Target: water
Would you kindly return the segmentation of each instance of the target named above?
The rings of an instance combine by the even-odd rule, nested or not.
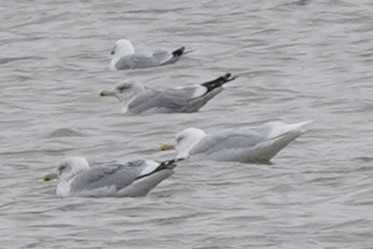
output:
[[[0,248],[280,248],[373,248],[373,202],[372,111],[373,3],[367,0],[345,1],[337,0],[219,1],[54,1],[46,0],[24,1],[17,0],[0,2],[0,73],[1,77],[0,122],[1,155],[0,180]],[[108,198],[100,199],[78,198],[59,198],[54,195],[55,183],[43,183],[40,176],[54,168],[60,159],[74,155],[86,156],[91,163],[103,163],[115,160],[126,161],[139,158],[167,159],[172,157],[172,152],[158,152],[157,147],[160,143],[173,141],[176,132],[191,125],[211,132],[222,128],[261,123],[275,118],[290,122],[315,119],[310,132],[303,135],[276,156],[270,165],[248,165],[236,163],[196,162],[183,163],[171,178],[164,181],[145,198]],[[138,80],[154,87],[171,87],[203,82],[227,73],[240,74],[239,79],[230,83],[227,89],[197,113],[124,117],[115,99],[100,98],[97,92],[127,80]],[[131,38],[138,51],[165,48],[175,49],[183,45],[196,50],[174,65],[142,71],[122,72],[108,72],[109,53],[116,39]]]

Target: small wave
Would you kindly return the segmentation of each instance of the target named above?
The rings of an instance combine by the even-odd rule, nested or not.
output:
[[[60,128],[62,129],[58,129],[51,132],[47,135],[45,136],[46,138],[61,137],[82,137],[86,135],[82,132],[72,129],[64,128]]]

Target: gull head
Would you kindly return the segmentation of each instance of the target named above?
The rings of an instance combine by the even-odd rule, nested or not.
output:
[[[86,170],[90,169],[90,167],[88,161],[83,157],[71,157],[62,161],[57,168],[56,172],[46,174],[43,178],[44,181],[49,181],[54,179],[67,180],[71,179],[80,173]]]
[[[176,139],[176,144],[175,148],[177,152],[177,154],[176,158],[185,158],[189,157],[189,153],[192,149],[200,140],[206,136],[206,134],[203,130],[191,127],[183,130],[177,134]]]
[[[129,82],[126,82],[119,85],[109,90],[104,90],[100,91],[99,95],[102,97],[109,96],[113,96],[117,98],[121,103],[126,104],[134,97],[139,93],[140,93],[145,90],[142,84],[138,82],[134,82],[133,81]]]
[[[111,55],[117,57],[121,57],[134,54],[135,52],[135,50],[132,44],[129,40],[125,39],[121,39],[116,41],[115,45],[111,51]]]

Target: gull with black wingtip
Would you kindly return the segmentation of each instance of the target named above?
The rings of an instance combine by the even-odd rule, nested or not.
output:
[[[103,90],[100,92],[100,96],[115,96],[123,105],[124,111],[129,114],[158,113],[187,113],[196,112],[214,97],[223,91],[225,84],[236,79],[238,76],[233,76],[229,73],[213,80],[200,84],[194,84],[189,86],[163,89],[157,89],[145,87],[140,82],[128,82],[121,84],[110,90]]]
[[[176,166],[176,163],[179,159],[164,161],[160,163],[152,160],[141,160],[133,161],[122,164],[113,164],[105,166],[91,168],[85,157],[72,157],[64,160],[60,163],[56,171],[45,175],[43,179],[47,181],[55,179],[59,179],[56,191],[57,196],[65,197],[70,196],[101,197],[131,197],[144,196],[165,179],[169,177],[173,174],[173,170]]]
[[[142,54],[136,53],[134,48],[132,44],[129,40],[125,39],[121,39],[116,41],[115,45],[111,52],[112,58],[109,66],[110,70],[119,70],[138,69],[142,69],[161,66],[171,64],[177,62],[183,54],[185,54],[192,51],[185,51],[185,47],[182,47],[173,51],[159,50],[146,54]]]

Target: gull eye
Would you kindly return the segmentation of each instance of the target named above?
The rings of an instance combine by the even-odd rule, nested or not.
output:
[[[111,50],[110,54],[113,55],[114,55],[117,48],[116,44],[112,50]]]
[[[177,144],[178,143],[185,138],[183,137],[185,136],[177,136],[176,139]]]
[[[61,164],[58,168],[59,173],[60,172],[64,171],[67,167],[68,166],[64,164],[62,166]]]
[[[122,92],[130,87],[126,86],[128,85],[120,85],[122,86],[118,86],[117,89],[119,92]]]

